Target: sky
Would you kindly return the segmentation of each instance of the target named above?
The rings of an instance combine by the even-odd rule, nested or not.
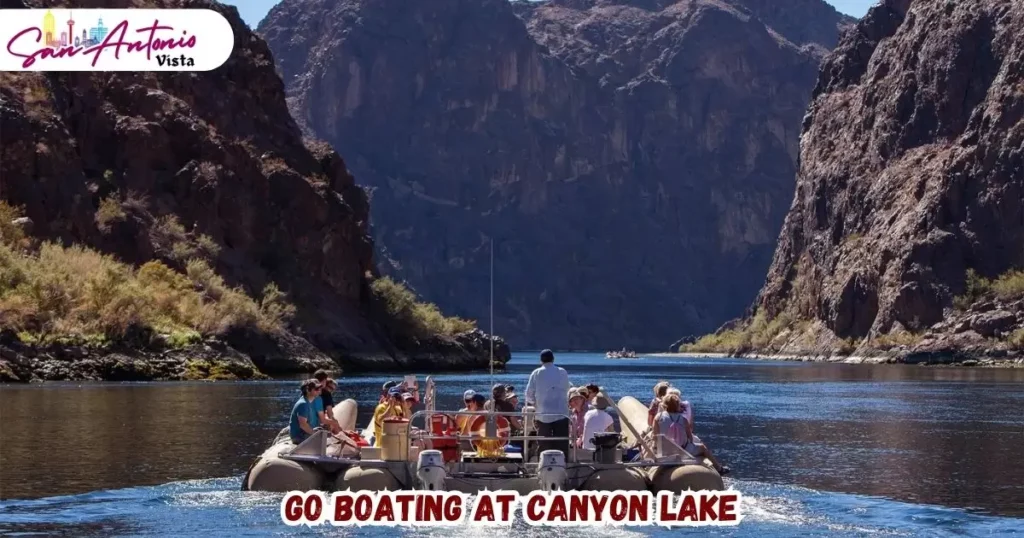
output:
[[[221,0],[225,3],[237,6],[242,17],[254,29],[264,17],[273,5],[277,4],[281,0]],[[836,7],[837,11],[859,18],[865,15],[869,7],[877,3],[877,0],[825,0]]]

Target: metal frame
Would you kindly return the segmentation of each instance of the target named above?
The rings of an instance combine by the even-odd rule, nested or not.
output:
[[[505,416],[522,417],[525,425],[528,414],[524,412],[467,411],[421,410],[412,413],[406,426],[406,435],[409,439],[413,439],[410,432],[414,419],[420,416],[425,416],[425,435],[419,435],[415,439],[454,439],[458,441],[472,441],[476,439],[488,439],[488,437],[473,434],[467,435],[457,433],[453,435],[434,435],[430,430],[430,417],[437,414],[453,416],[461,415],[480,416]],[[504,438],[509,441],[518,440],[524,441],[523,450],[523,464],[528,463],[529,441],[570,441],[571,461],[577,462],[577,449],[573,440],[572,436],[557,437],[532,435],[511,436]],[[562,413],[561,416],[571,422],[571,415]],[[543,413],[547,416],[560,414],[557,413]]]

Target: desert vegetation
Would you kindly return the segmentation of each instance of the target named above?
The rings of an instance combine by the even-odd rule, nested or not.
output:
[[[451,336],[473,330],[477,327],[474,322],[457,317],[443,315],[435,304],[419,301],[416,295],[403,284],[388,277],[375,279],[371,286],[376,306],[385,312],[389,327],[398,334],[409,334],[422,338],[438,335]]]
[[[1011,300],[1024,297],[1024,270],[1010,270],[991,280],[980,276],[973,269],[969,269],[966,274],[965,281],[965,292],[954,299],[954,307],[959,310],[966,310],[975,302],[988,298],[996,298],[1006,300]]]
[[[204,336],[222,334],[234,328],[243,328],[272,333],[285,330],[296,309],[273,283],[266,285],[259,300],[250,297],[242,288],[229,286],[201,256],[201,248],[195,248],[194,255],[183,260],[184,273],[158,261],[150,261],[138,267],[123,263],[110,256],[79,245],[67,246],[49,242],[31,245],[20,228],[11,222],[21,216],[16,208],[0,202],[0,327],[17,331],[24,341],[41,344],[70,339],[85,343],[115,341],[138,329],[146,329],[165,336],[165,342],[172,346],[182,346],[197,342]],[[183,231],[175,219],[166,218],[156,223],[164,229],[153,232],[174,240],[167,243],[170,251],[185,255],[184,249],[173,245],[190,243],[180,240],[177,231]],[[118,218],[120,207],[116,201],[103,201],[97,220],[109,223]]]
[[[799,325],[789,313],[784,312],[774,318],[770,319],[762,312],[758,312],[748,323],[739,326],[703,336],[692,344],[685,344],[680,347],[680,352],[712,352],[733,354],[746,352],[752,350],[765,350],[782,333]]]

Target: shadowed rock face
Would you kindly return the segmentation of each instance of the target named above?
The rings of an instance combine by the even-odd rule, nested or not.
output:
[[[965,273],[970,268],[989,279],[1014,268],[1024,267],[1024,39],[1024,3],[998,0],[947,2],[887,0],[868,14],[824,62],[801,138],[801,164],[795,195],[758,307],[772,317],[788,309],[814,322],[809,345],[830,348],[836,337],[858,339],[898,331],[926,332],[922,349],[945,339],[944,346],[955,348],[960,334],[975,347],[992,347],[997,338],[1024,324],[1024,301],[970,308],[966,315],[951,313],[952,298],[965,291]],[[998,317],[986,312],[997,308]]]
[[[793,188],[799,127],[822,55],[835,43],[842,17],[817,0],[787,2],[785,6],[756,1],[560,0],[538,3],[479,0],[400,1],[396,0],[286,0],[273,9],[258,29],[271,46],[287,88],[290,108],[302,127],[338,146],[356,175],[372,188],[374,235],[382,251],[382,270],[405,278],[427,298],[455,314],[487,319],[489,238],[495,239],[495,328],[518,346],[590,349],[625,345],[661,348],[681,333],[708,330],[743,311],[762,282]]]
[[[402,346],[415,356],[417,345],[397,346],[383,335],[370,308],[369,278],[375,270],[373,244],[368,234],[369,211],[366,193],[357,185],[340,157],[326,144],[305,141],[287,109],[283,83],[275,72],[269,47],[240,21],[236,9],[203,0],[169,0],[66,3],[74,7],[189,7],[218,9],[232,24],[236,47],[229,61],[215,71],[199,73],[0,73],[0,199],[23,208],[34,224],[33,233],[45,239],[83,243],[137,264],[158,256],[149,232],[156,217],[175,215],[191,235],[208,234],[221,248],[215,267],[232,285],[242,285],[256,297],[267,282],[276,282],[299,307],[298,323],[303,336],[288,335],[277,342],[259,342],[256,335],[230,335],[232,344],[248,351],[256,362],[275,371],[293,369],[310,357],[331,364],[322,350],[345,362],[365,360],[384,368],[417,358],[403,355]],[[94,220],[102,198],[130,192],[137,201],[123,220],[102,233]],[[458,355],[449,366],[486,365],[486,354],[479,353],[479,333],[469,338],[473,353],[452,342],[433,343],[426,352],[436,359],[455,348]],[[25,7],[21,1],[3,0],[2,7]],[[495,353],[508,354],[501,343]]]

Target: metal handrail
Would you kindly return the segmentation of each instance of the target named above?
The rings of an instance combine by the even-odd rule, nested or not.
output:
[[[430,432],[429,416],[439,414],[453,416],[463,415],[476,416],[510,416],[523,418],[525,428],[525,420],[528,415],[538,415],[535,411],[527,414],[525,410],[511,412],[489,411],[459,411],[435,410],[422,410],[414,412],[409,418],[406,424],[406,436],[410,437],[410,432],[414,419],[420,416],[426,416],[425,431]],[[523,452],[524,462],[528,457],[529,440],[541,441],[569,441],[572,461],[576,461],[577,451],[573,436],[562,437],[531,435],[524,435],[520,436],[511,436],[504,438],[509,441],[524,440]],[[431,435],[418,435],[416,439],[456,439],[457,441],[479,439],[488,439],[488,437],[473,434],[465,435],[458,433],[451,435]],[[549,416],[554,415],[563,417],[571,422],[571,415],[567,413],[563,414],[546,412],[542,415]]]

